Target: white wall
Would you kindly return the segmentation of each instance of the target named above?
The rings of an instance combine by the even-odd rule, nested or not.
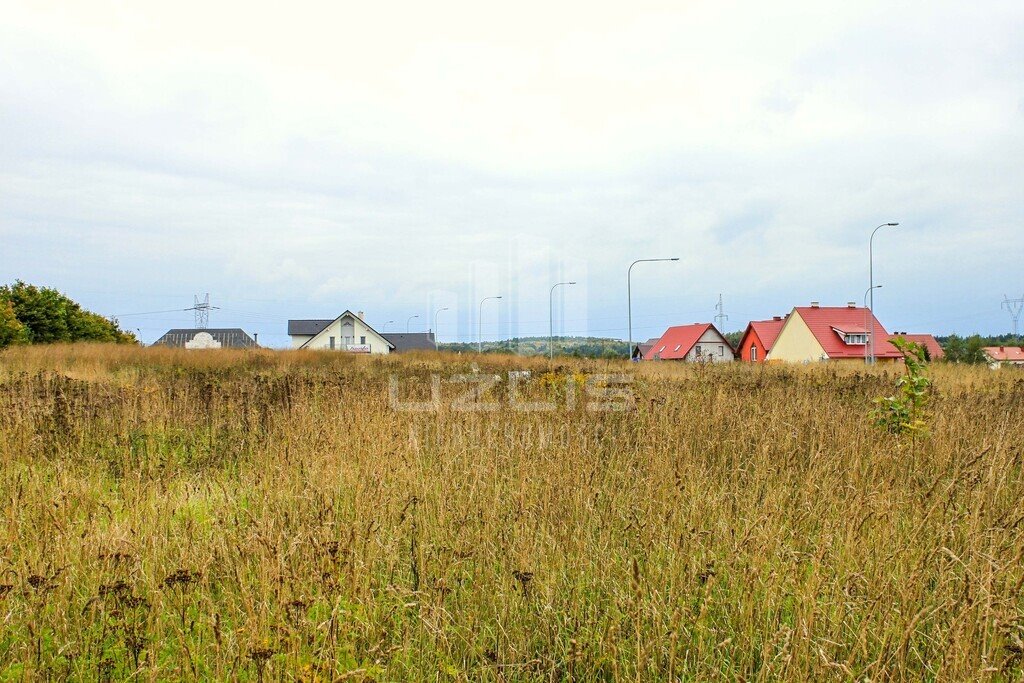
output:
[[[351,325],[352,335],[351,344],[359,345],[363,337],[370,348],[370,354],[387,354],[390,350],[387,343],[383,338],[376,334],[361,320],[353,315],[346,315],[341,318],[332,322],[327,328],[313,338],[305,348],[309,349],[330,350],[331,337],[334,336],[335,350],[344,350],[343,345],[347,341],[343,339],[342,328],[349,329],[347,325]],[[303,337],[298,346],[302,345],[310,337]],[[297,348],[295,341],[298,337],[293,337],[293,348]]]
[[[707,360],[709,352],[711,355],[711,360],[716,363],[721,362],[730,362],[734,361],[734,356],[727,341],[714,330],[709,328],[701,337],[700,339],[688,353],[685,359],[688,362],[693,362],[699,360]],[[697,358],[697,346],[701,346],[701,359]]]

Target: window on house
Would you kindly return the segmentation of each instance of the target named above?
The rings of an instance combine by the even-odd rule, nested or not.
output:
[[[697,345],[695,349],[695,352],[697,356],[703,355],[702,354],[702,349],[701,345]]]
[[[674,350],[676,352],[678,352],[681,347],[681,344],[677,344]]]
[[[757,362],[757,346],[752,344],[750,348],[750,358],[751,362]]]
[[[666,346],[662,346],[658,351],[658,353],[664,352]]]
[[[329,348],[332,350],[336,349],[335,348],[335,337],[330,335],[329,340]]]
[[[867,344],[867,334],[854,333],[845,335],[844,343],[851,345],[862,345]]]
[[[719,345],[719,356],[724,356],[724,345]]]
[[[360,336],[360,343],[361,345],[365,345],[366,343],[366,337],[364,336]]]

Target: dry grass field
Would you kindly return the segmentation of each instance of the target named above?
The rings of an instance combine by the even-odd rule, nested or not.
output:
[[[1024,673],[1024,373],[934,366],[929,435],[913,440],[882,433],[868,419],[874,397],[892,392],[893,372],[827,368],[682,367],[677,365],[433,355],[373,359],[324,353],[195,352],[96,346],[18,348],[0,353],[0,615],[0,680],[496,680],[1020,680]],[[434,374],[441,378],[439,408],[424,411],[392,407],[390,378],[401,402],[428,397]],[[475,372],[503,377],[473,404],[456,402]],[[596,398],[613,373],[626,373],[618,397]],[[533,373],[511,390],[508,370]],[[524,400],[553,404],[522,410]]]

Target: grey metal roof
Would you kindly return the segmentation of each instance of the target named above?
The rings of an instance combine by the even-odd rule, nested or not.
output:
[[[394,351],[398,352],[414,350],[433,350],[435,347],[434,333],[430,332],[424,333],[388,333],[383,335],[394,347]]]
[[[222,348],[254,348],[258,345],[250,335],[240,328],[211,328],[207,329],[191,328],[175,328],[168,331],[153,344],[182,348],[198,334],[204,332],[210,334],[213,339],[220,344]]]
[[[317,334],[329,325],[335,319],[288,320],[288,335],[307,335],[312,336]]]

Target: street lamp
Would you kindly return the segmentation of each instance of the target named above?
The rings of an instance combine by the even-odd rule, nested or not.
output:
[[[381,332],[385,331],[388,324],[391,324],[395,322],[393,320],[389,320],[384,323],[381,329]]]
[[[882,288],[883,285],[879,284],[880,285],[874,285],[865,290],[864,299],[864,306],[866,310],[866,316],[869,320],[867,326],[870,331],[869,334],[869,345],[873,334],[873,314],[868,308],[867,299],[869,294],[873,294],[874,289]],[[865,354],[866,363],[868,363],[867,354]]]
[[[482,299],[479,304],[478,311],[478,352],[482,353],[482,306],[485,301],[495,299],[502,299],[502,296],[490,296]]]
[[[412,315],[414,316],[410,316],[407,320],[407,333],[411,332],[410,331],[410,324],[412,319],[418,318],[421,316],[417,315]]]
[[[628,319],[628,359],[632,361],[633,353],[631,316],[631,270],[637,263],[646,262],[679,261],[678,257],[670,258],[639,259],[631,263],[627,271],[627,297]]]
[[[878,226],[873,230],[869,239],[869,283],[870,305],[869,309],[871,313],[869,339],[869,351],[870,357],[869,364],[874,364],[874,326],[873,303],[873,240],[876,232],[883,227],[894,227],[900,224],[897,222],[884,223]]]
[[[440,312],[449,310],[448,306],[436,310],[433,317],[434,325],[434,338],[435,350],[439,349],[438,348],[438,342],[437,321],[437,317]]]
[[[575,281],[557,283],[552,286],[549,293],[549,338],[548,343],[549,359],[553,357],[553,348],[552,344],[553,334],[553,292],[557,287],[565,285],[576,285]]]

